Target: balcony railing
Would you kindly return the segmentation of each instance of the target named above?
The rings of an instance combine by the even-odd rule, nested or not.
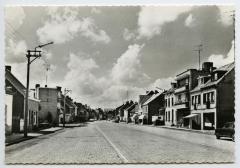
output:
[[[187,99],[180,99],[179,101],[178,99],[175,103],[175,105],[177,105],[189,103],[189,100]]]
[[[178,93],[186,91],[190,90],[189,89],[189,85],[187,84],[183,86],[176,89],[175,92],[176,93]]]

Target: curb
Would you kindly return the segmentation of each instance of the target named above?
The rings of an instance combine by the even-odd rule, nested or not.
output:
[[[148,127],[159,128],[168,129],[180,131],[191,132],[201,134],[211,135],[215,135],[213,131],[212,133],[210,132],[206,132],[194,130],[188,129],[180,129],[172,127],[157,126],[149,125],[134,124],[131,123],[127,124],[123,122],[120,122],[115,124],[122,124],[138,127]]]
[[[5,143],[5,146],[9,146],[20,143],[21,142],[22,142],[32,139],[45,135],[52,134],[50,133],[55,133],[64,129],[59,129],[55,131],[49,131],[43,132],[39,131],[36,133],[40,133],[43,135],[36,136],[32,136],[24,137],[20,138],[8,143]]]

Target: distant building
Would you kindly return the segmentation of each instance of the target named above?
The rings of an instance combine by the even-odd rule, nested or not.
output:
[[[123,120],[127,122],[129,122],[131,117],[132,117],[135,112],[135,106],[137,106],[137,103],[133,103],[132,101],[131,105],[124,109],[124,116]]]
[[[142,107],[145,102],[154,94],[154,91],[147,91],[145,95],[139,95],[138,108],[138,114],[140,117],[143,113],[143,111]]]
[[[120,121],[124,121],[124,110],[126,109],[133,104],[132,100],[131,102],[127,101],[124,105],[119,108],[119,113]]]
[[[171,88],[165,92],[165,116],[164,114],[165,121],[165,125],[170,126],[178,125],[177,124],[177,116],[175,106],[174,107],[175,101],[175,97],[174,92],[176,87],[176,83],[171,83]]]
[[[77,113],[76,120],[82,122],[84,122],[88,120],[89,118],[89,114],[85,107],[82,103],[75,103],[75,104],[77,107]]]
[[[216,69],[211,66],[210,70],[208,75],[203,75],[199,76],[198,80],[198,84],[191,92],[191,114],[187,117],[190,121],[190,128],[197,129],[212,129],[222,127],[225,122],[234,121],[234,112],[235,114],[234,105],[234,96],[235,98],[234,89],[235,75],[234,66],[234,62],[230,64],[226,65]]]
[[[62,112],[63,111],[63,107],[61,103],[62,99],[62,94],[61,87],[52,88],[46,87],[48,86],[42,87],[41,88],[39,84],[36,84],[35,93],[35,97],[38,99],[40,99],[40,103],[41,109],[39,112],[39,123],[42,123],[47,122],[53,125],[56,125],[56,127],[59,123],[59,116]]]
[[[142,108],[143,112],[142,113],[145,117],[146,115],[147,124],[152,124],[152,116],[159,116],[159,109],[163,108],[164,106],[164,93],[161,93],[155,92],[155,94],[153,94],[144,104],[143,102]]]

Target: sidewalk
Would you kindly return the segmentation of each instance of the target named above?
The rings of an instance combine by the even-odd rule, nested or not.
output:
[[[181,131],[185,131],[198,133],[203,134],[214,135],[215,133],[215,131],[213,130],[197,130],[181,127],[165,126],[166,125],[161,126],[147,125],[136,124],[132,123],[128,123],[128,125],[140,126],[147,127],[161,128],[166,129],[171,129]],[[126,122],[118,122],[122,124],[126,124]]]
[[[64,128],[59,127],[51,127],[53,128],[44,129],[37,132],[32,132],[28,133],[28,136],[26,137],[25,138],[23,133],[14,133],[10,135],[6,136],[5,137],[5,146],[7,146],[22,142],[23,141],[24,141],[34,138],[38,137],[45,134],[53,133]]]
[[[172,129],[182,131],[186,131],[200,133],[204,134],[213,135],[215,134],[215,130],[198,130],[192,129],[181,127],[167,126],[155,126],[157,127],[169,129]]]

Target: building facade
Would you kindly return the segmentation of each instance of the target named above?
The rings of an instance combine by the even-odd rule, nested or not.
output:
[[[11,66],[6,66],[5,69],[5,128],[6,134],[17,133],[23,131],[24,111],[25,101],[24,103],[25,96],[25,92],[26,88],[25,87],[11,72]]]
[[[40,100],[40,103],[41,109],[39,112],[39,123],[44,123],[46,122],[56,126],[59,124],[59,116],[62,112],[63,111],[63,107],[61,104],[62,98],[62,94],[61,87],[52,88],[46,87],[48,86],[42,87],[41,88],[39,84],[36,84],[35,93],[35,97]]]
[[[176,126],[177,124],[177,116],[175,106],[174,107],[175,101],[175,93],[174,95],[175,85],[176,87],[175,83],[172,83],[172,87],[168,90],[166,91],[165,96],[165,118],[164,116],[165,120],[165,125],[170,126]]]
[[[146,116],[147,124],[152,124],[152,116],[159,116],[159,109],[164,108],[165,105],[164,104],[165,100],[164,102],[164,93],[161,93],[155,92],[155,94],[154,94],[142,105],[143,115]]]
[[[234,84],[235,78],[234,63],[232,63],[221,67],[217,69],[213,68],[209,73],[209,75],[201,75],[198,80],[198,84],[191,92],[191,115],[188,117],[190,121],[190,128],[195,129],[214,129],[220,127],[222,127],[225,122],[234,121],[234,112],[235,114],[234,105]]]

